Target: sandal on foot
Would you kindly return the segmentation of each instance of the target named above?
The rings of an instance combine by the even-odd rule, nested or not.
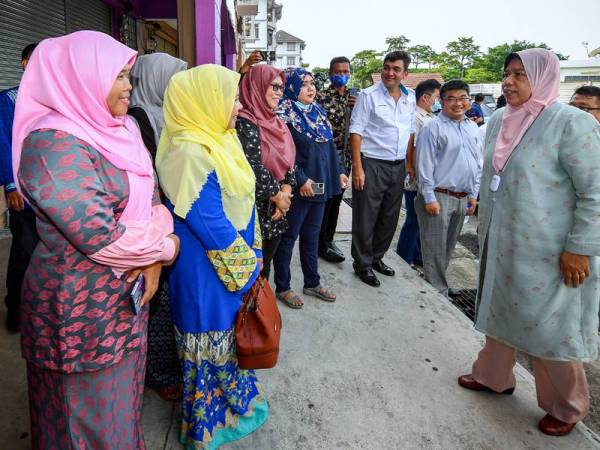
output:
[[[420,266],[415,264],[411,264],[411,268],[416,271],[417,275],[422,278],[425,276],[423,268]]]
[[[282,292],[276,292],[276,298],[282,302],[287,306],[293,309],[301,309],[304,305],[302,300],[293,290],[289,290]]]
[[[316,297],[324,301],[331,302],[336,302],[336,294],[327,290],[327,289],[320,285],[310,288],[304,287],[303,292],[304,294]]]

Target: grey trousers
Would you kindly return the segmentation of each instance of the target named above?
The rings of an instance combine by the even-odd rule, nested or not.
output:
[[[362,158],[362,166],[365,173],[365,184],[362,191],[357,191],[353,186],[352,197],[352,245],[351,252],[354,262],[355,269],[362,270],[369,268],[373,262],[381,260],[391,244],[397,225],[402,202],[405,173],[405,167],[404,162],[394,165],[376,159]]]
[[[428,214],[425,209],[425,202],[422,195],[418,194],[415,200],[415,209],[418,219],[420,230],[421,247],[424,267],[425,279],[446,297],[448,293],[448,285],[446,277],[446,273],[451,257],[464,223],[468,198],[459,199],[446,194],[436,192],[435,194],[440,207],[440,214],[436,216]]]

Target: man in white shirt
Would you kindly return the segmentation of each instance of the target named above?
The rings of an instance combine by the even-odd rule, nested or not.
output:
[[[402,200],[405,174],[405,161],[407,150],[413,146],[415,123],[415,94],[400,83],[407,77],[410,55],[403,51],[394,51],[385,56],[381,81],[366,89],[360,93],[352,114],[349,143],[352,155],[353,201],[352,240],[353,269],[363,282],[375,287],[381,285],[372,269],[389,276],[395,275],[394,271],[381,260],[389,247],[396,229]]]

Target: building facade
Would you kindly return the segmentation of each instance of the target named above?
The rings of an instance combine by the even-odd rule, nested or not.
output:
[[[584,60],[572,60],[560,61],[560,70],[561,82],[578,82],[582,83],[596,82],[600,82],[600,58],[591,58]]]
[[[109,34],[142,54],[158,51],[169,53],[187,61],[190,67],[206,63],[215,63],[234,69],[236,64],[237,40],[226,0],[30,0],[26,2],[18,0],[3,0],[0,18],[0,53],[2,60],[0,67],[0,90],[17,85],[22,74],[20,63],[20,52],[27,44],[81,30],[95,30]]]
[[[301,67],[303,62],[302,53],[305,47],[305,41],[282,30],[280,30],[275,34],[276,48],[276,57],[275,66],[283,69],[289,67]]]
[[[277,21],[281,20],[282,10],[282,6],[273,0],[237,0],[236,5],[236,11],[239,23],[238,32],[241,38],[243,47],[243,57],[244,59],[251,53],[256,50],[267,52],[268,59],[271,63],[275,58],[275,52],[276,48],[274,36],[275,36]]]

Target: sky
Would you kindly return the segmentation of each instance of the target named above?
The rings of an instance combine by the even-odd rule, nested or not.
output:
[[[283,5],[282,16],[276,27],[302,39],[307,43],[302,59],[311,66],[328,67],[330,59],[335,56],[351,57],[359,51],[367,49],[386,50],[385,38],[389,36],[405,35],[411,40],[410,45],[427,44],[439,52],[445,49],[446,44],[460,36],[471,36],[483,52],[489,47],[516,40],[525,40],[538,43],[542,42],[573,60],[587,57],[582,41],[588,42],[590,50],[600,47],[600,0],[477,0],[473,1],[429,0],[366,0],[276,0]]]

